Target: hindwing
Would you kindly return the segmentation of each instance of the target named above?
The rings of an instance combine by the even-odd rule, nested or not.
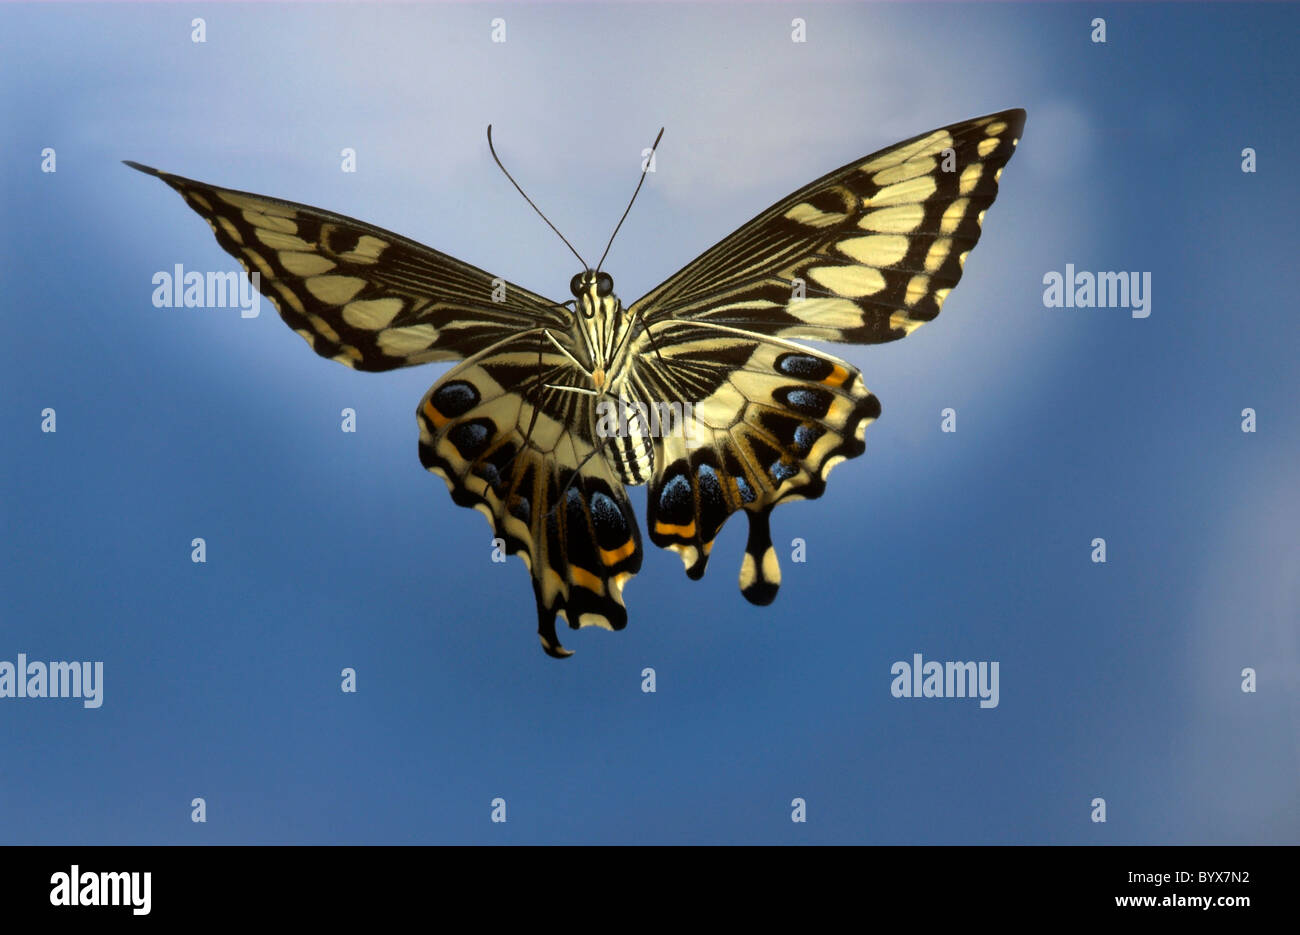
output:
[[[642,334],[634,383],[647,399],[672,399],[690,403],[691,418],[684,418],[681,432],[659,433],[655,439],[655,470],[648,489],[647,523],[652,542],[680,554],[690,578],[702,577],[716,535],[730,514],[744,509],[749,521],[749,534],[740,575],[741,592],[754,604],[769,604],[775,597],[781,574],[769,531],[769,512],[781,502],[819,497],[835,464],[863,453],[865,429],[881,411],[876,397],[865,388],[858,370],[841,360],[786,341],[718,325],[695,322],[669,322],[652,327],[654,352],[649,334]]]
[[[558,657],[570,655],[557,638],[555,624],[558,615],[573,628],[592,625],[619,631],[627,624],[622,588],[641,566],[642,554],[638,525],[622,484],[593,437],[593,397],[549,388],[544,384],[573,385],[579,373],[566,358],[551,351],[538,330],[500,342],[453,368],[427,392],[418,409],[421,460],[427,469],[445,479],[454,502],[484,513],[509,554],[519,554],[530,570],[537,604],[539,636],[546,653]]]

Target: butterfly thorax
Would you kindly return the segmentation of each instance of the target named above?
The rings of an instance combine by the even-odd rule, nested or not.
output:
[[[592,382],[592,388],[600,392],[607,392],[620,365],[625,365],[628,341],[621,302],[613,293],[612,279],[606,273],[595,273],[589,270],[574,276],[570,284],[574,299],[573,337],[576,347],[575,356]]]

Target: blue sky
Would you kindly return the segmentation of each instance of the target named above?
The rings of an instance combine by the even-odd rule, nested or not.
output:
[[[1300,837],[1300,620],[1294,279],[1297,125],[1294,5],[373,6],[0,6],[4,311],[0,659],[103,660],[105,703],[0,698],[0,840],[13,843],[1295,843]],[[538,650],[532,592],[520,563],[492,564],[489,530],[418,464],[414,406],[446,365],[364,375],[316,358],[271,312],[152,307],[156,270],[233,268],[203,223],[166,187],[119,164],[129,158],[194,178],[314,204],[398,231],[559,299],[576,264],[489,161],[487,123],[510,170],[581,252],[598,254],[635,184],[642,149],[666,126],[657,164],[605,265],[628,303],[777,198],[846,161],[936,126],[1016,105],[1028,110],[1026,131],[963,279],[937,321],[894,345],[834,349],[858,366],[884,408],[861,458],[838,467],[823,499],[778,509],[772,523],[786,578],[775,605],[753,608],[736,591],[744,524],[727,526],[703,582],[687,581],[675,556],[652,548],[628,591],[627,630],[568,634],[576,658],[557,664]],[[927,659],[999,661],[1000,704],[892,698],[890,667],[917,652]],[[1152,311],[1044,308],[1042,277],[1066,267],[1151,272]],[[358,151],[358,172],[339,172],[341,148]],[[807,19],[807,43],[790,42],[791,17]],[[190,563],[193,537],[207,539],[208,563]],[[339,692],[345,666],[358,670],[358,693]],[[357,410],[359,431],[339,432],[342,408]],[[807,540],[806,564],[787,560],[794,537]],[[207,43],[190,42],[192,17],[206,18]],[[492,17],[506,17],[507,42],[490,42]],[[1095,16],[1108,21],[1104,46],[1088,39]],[[189,821],[193,797],[207,800],[207,823]],[[958,432],[938,430],[944,408],[958,410]],[[1096,536],[1107,539],[1107,564],[1089,561]],[[1242,148],[1257,150],[1258,172],[1240,171]],[[807,800],[807,823],[790,821],[792,798]],[[508,822],[489,821],[493,798],[506,799]],[[44,147],[56,149],[57,173],[39,171]],[[641,692],[643,667],[656,668],[657,693]],[[44,408],[57,410],[57,433],[39,431]],[[1240,691],[1244,667],[1257,670],[1258,692]],[[1258,431],[1239,430],[1244,407],[1257,410]],[[1096,796],[1107,800],[1107,822],[1089,820]]]

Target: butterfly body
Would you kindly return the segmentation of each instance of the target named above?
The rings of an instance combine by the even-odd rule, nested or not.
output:
[[[288,324],[319,354],[359,370],[383,370],[435,361],[458,361],[425,395],[417,408],[420,460],[446,482],[454,503],[483,512],[506,551],[522,558],[532,578],[541,644],[550,656],[569,656],[557,637],[556,622],[618,630],[628,622],[622,592],[643,561],[641,534],[625,488],[645,483],[650,541],[679,555],[690,578],[703,576],[718,532],[731,515],[742,512],[750,524],[739,576],[742,594],[755,605],[773,601],[781,580],[768,517],[780,503],[822,496],[832,467],[863,452],[865,431],[881,410],[855,366],[794,339],[867,344],[897,341],[936,316],[961,274],[1023,127],[1025,112],[1012,109],[933,130],[842,166],[772,205],[638,301],[624,308],[607,273],[587,269],[571,280],[572,309],[544,298],[400,235],[322,209],[210,185],[129,163],[169,184],[210,224],[220,245],[244,264]]]
[[[634,329],[613,289],[612,278],[607,274],[587,270],[572,277],[571,288],[574,298],[573,320],[565,341],[558,340],[553,332],[545,330],[542,336],[570,360],[582,377],[577,385],[560,385],[544,382],[541,387],[551,390],[584,394],[595,399],[586,435],[600,440],[592,454],[605,456],[624,483],[635,486],[646,482],[653,468],[653,450],[650,425],[641,408],[629,395],[633,367],[631,341]]]

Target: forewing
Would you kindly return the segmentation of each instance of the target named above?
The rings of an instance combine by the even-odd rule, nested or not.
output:
[[[531,332],[502,342],[453,368],[426,394],[418,409],[421,463],[446,480],[454,502],[483,512],[510,554],[519,554],[531,571],[538,612],[538,632],[545,652],[558,658],[570,655],[557,638],[555,622],[559,615],[573,628],[592,625],[619,631],[627,624],[622,588],[640,568],[642,553],[638,527],[624,488],[593,440],[593,397],[543,386],[575,385],[579,374],[567,359],[552,351],[540,332]]]
[[[771,544],[768,515],[782,502],[820,497],[832,466],[862,453],[865,428],[881,411],[876,397],[863,386],[859,372],[844,361],[786,341],[713,324],[672,322],[651,326],[655,351],[646,333],[639,336],[634,382],[643,399],[682,402],[681,431],[666,431],[662,420],[655,441],[655,468],[648,492],[648,530],[653,543],[679,553],[691,578],[702,577],[716,535],[731,513],[744,509],[749,521],[749,535],[740,575],[741,592],[754,604],[771,603],[780,581],[779,564]]]
[[[851,343],[882,343],[900,338],[937,316],[949,292],[959,282],[966,257],[978,241],[985,212],[996,198],[1001,172],[1017,145],[1025,120],[1024,110],[1009,110],[931,131],[848,164],[792,194],[742,226],[632,306],[632,312],[648,320],[683,319],[734,326],[767,335]]]
[[[434,361],[464,359],[510,335],[541,325],[565,327],[564,311],[547,300],[452,257],[370,224],[309,206],[244,192],[224,189],[129,162],[133,168],[157,176],[182,195],[189,206],[208,221],[220,246],[237,259],[249,274],[258,273],[258,288],[273,302],[283,318],[319,354],[360,370],[379,371]]]

